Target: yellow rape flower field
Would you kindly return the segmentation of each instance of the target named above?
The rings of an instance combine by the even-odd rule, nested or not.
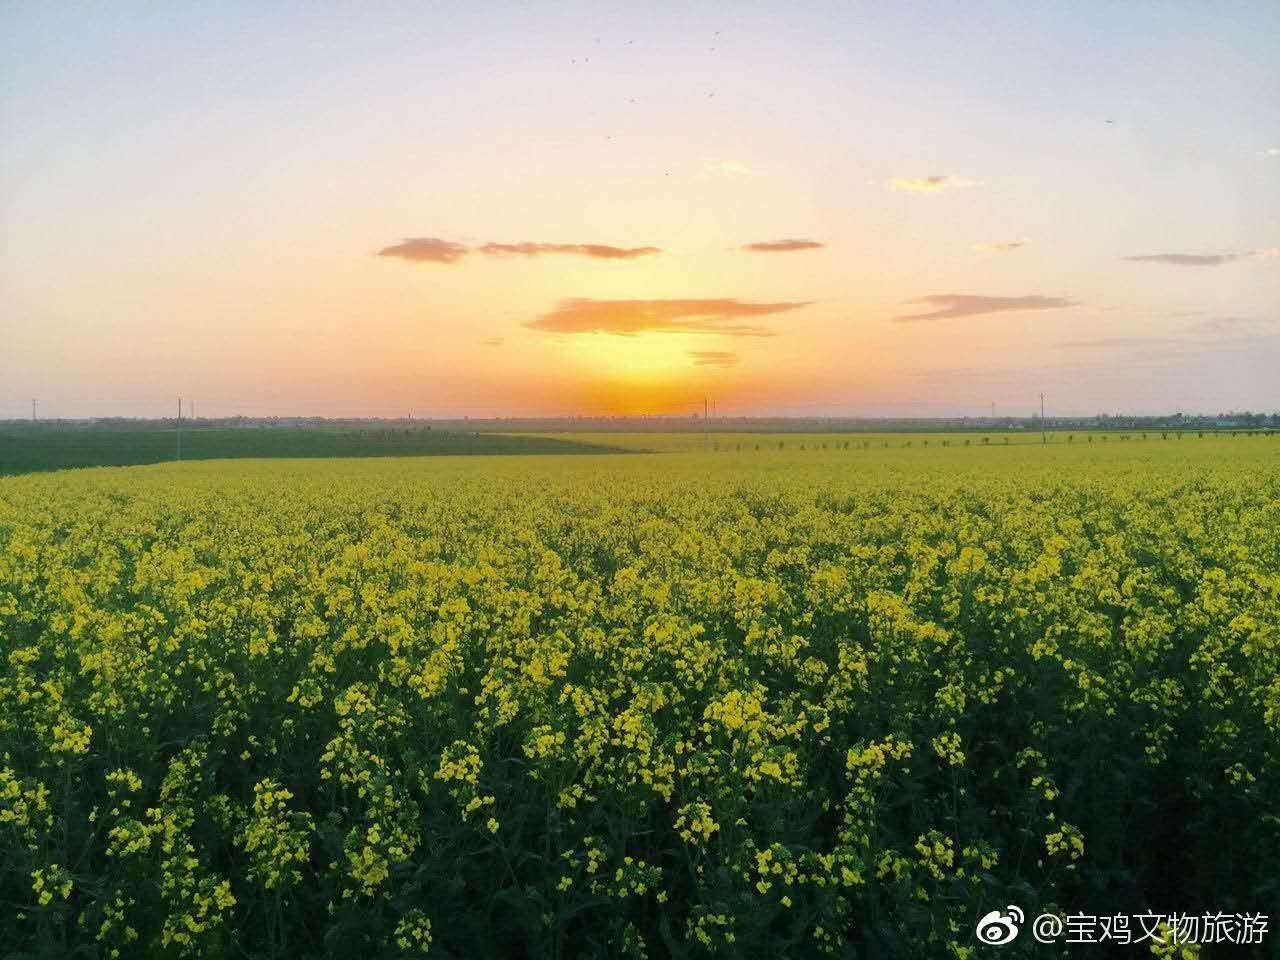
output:
[[[211,462],[59,472],[0,481],[0,955],[19,957],[971,957],[999,952],[974,940],[976,919],[1012,903],[1032,914],[1257,911],[1280,904],[1280,438],[1150,438],[1103,442],[882,446],[844,437],[715,437],[715,449],[609,456]],[[1025,939],[1008,955],[1062,955]]]

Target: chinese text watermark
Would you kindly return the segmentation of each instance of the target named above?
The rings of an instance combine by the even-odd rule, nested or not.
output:
[[[1173,945],[1210,944],[1259,945],[1268,931],[1269,917],[1261,913],[1226,913],[1218,911],[1201,913],[1065,914],[1041,913],[1030,922],[1029,929],[1035,940],[1042,943],[1139,945],[1147,942]],[[991,910],[978,921],[976,931],[978,942],[989,945],[1001,945],[1013,942],[1022,930],[1025,919],[1024,910],[1010,904],[1003,910]]]

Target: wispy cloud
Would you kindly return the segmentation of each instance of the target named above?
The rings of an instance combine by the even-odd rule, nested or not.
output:
[[[977,181],[962,177],[939,175],[932,175],[924,177],[900,177],[891,179],[888,184],[892,189],[919,192],[937,192],[947,189],[970,187],[977,185]]]
[[[1206,319],[1192,326],[1191,332],[1206,335],[1251,335],[1266,332],[1272,329],[1277,321],[1267,318],[1228,316],[1221,316]]]
[[[1275,257],[1280,255],[1280,248],[1263,248],[1242,252],[1235,252],[1220,254],[1195,254],[1169,253],[1129,256],[1122,259],[1129,261],[1158,263],[1179,266],[1218,266],[1247,259]]]
[[[1253,321],[1248,318],[1222,317],[1176,331],[1175,335],[1111,337],[1060,342],[1057,346],[1071,351],[1075,355],[1103,361],[1110,366],[1122,361],[1126,363],[1164,365],[1194,363],[1211,357],[1259,355],[1273,349],[1280,341],[1268,327],[1269,321]]]
[[[1035,384],[1042,385],[1045,379],[1066,373],[1074,376],[1088,372],[1114,369],[1114,365],[1086,360],[1073,360],[1068,362],[1033,366],[1020,365],[1016,367],[1000,368],[965,367],[945,368],[918,371],[910,374],[913,378],[927,382],[960,383],[969,385],[977,381],[985,381],[993,385],[1000,383],[1022,385]]]
[[[544,332],[568,334],[605,333],[625,336],[648,332],[689,333],[712,333],[734,336],[771,336],[776,333],[768,327],[739,322],[744,318],[777,314],[805,307],[809,302],[752,303],[728,298],[706,299],[600,300],[585,298],[563,300],[555,309],[527,323],[527,327]]]
[[[505,338],[500,336],[493,336],[485,339],[481,341],[482,345],[493,347],[499,347],[503,345],[505,341]]]
[[[378,256],[393,257],[418,262],[454,263],[468,252],[468,248],[462,245],[436,238],[420,237],[405,239],[399,243],[384,248],[378,252]]]
[[[472,247],[436,238],[420,237],[407,239],[378,251],[378,256],[393,257],[411,261],[453,264],[469,253],[477,252],[494,257],[515,256],[531,257],[547,254],[574,255],[607,260],[627,260],[662,253],[657,247],[623,247],[591,243],[568,244],[535,242],[503,243],[491,242]]]
[[[518,255],[529,256],[536,256],[544,254],[563,254],[584,256],[599,259],[630,259],[657,254],[661,252],[659,248],[648,246],[644,247],[626,248],[600,244],[566,244],[526,242],[511,244],[490,242],[476,248],[479,252],[494,256]]]
[[[727,159],[706,158],[704,162],[704,169],[709,173],[727,176],[751,176],[757,172],[753,169],[739,162]]]
[[[898,315],[892,318],[895,322],[915,322],[968,317],[1000,312],[1057,309],[1079,306],[1078,302],[1066,298],[1035,295],[1012,297],[954,294],[936,294],[913,299],[907,303],[927,304],[938,308],[928,312]]]
[[[738,364],[738,354],[726,351],[698,350],[689,352],[696,366],[709,366],[728,367]]]
[[[1280,157],[1280,147],[1270,147],[1263,150],[1259,151],[1259,156],[1272,157]]]
[[[742,250],[754,252],[787,252],[818,249],[825,247],[825,243],[804,239],[790,239],[749,243],[742,246]]]
[[[1023,247],[1027,245],[1028,241],[1024,240],[1015,241],[977,244],[974,249],[981,252],[1009,252]]]
[[[1268,318],[1229,316],[1216,316],[1173,331],[1174,335],[1113,337],[1063,341],[1055,345],[1060,348],[1078,350],[1101,349],[1128,350],[1169,350],[1184,348],[1198,352],[1207,348],[1211,338],[1224,345],[1266,338],[1274,328],[1276,321]],[[1187,314],[1181,311],[1175,316]]]
[[[1176,338],[1158,337],[1107,337],[1094,339],[1066,341],[1060,342],[1055,346],[1067,349],[1116,349],[1123,350],[1178,346],[1185,342]]]

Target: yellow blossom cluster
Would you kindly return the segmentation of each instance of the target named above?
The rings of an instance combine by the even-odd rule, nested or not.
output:
[[[1188,911],[1209,902],[1261,910],[1280,856],[1280,448],[1269,439],[1189,443],[801,448],[610,457],[208,464],[80,471],[0,480],[0,900],[0,942],[17,955],[130,957],[443,956],[977,956],[974,922],[994,904],[1068,913],[1122,903]]]

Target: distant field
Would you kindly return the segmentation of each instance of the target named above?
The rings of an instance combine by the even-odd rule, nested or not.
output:
[[[530,455],[621,452],[618,447],[571,438],[375,428],[364,430],[329,430],[277,428],[183,430],[181,437],[181,459],[381,457],[406,457],[448,455]],[[42,429],[0,429],[0,476],[80,467],[140,465],[178,460],[178,438],[174,430]]]
[[[731,432],[702,434],[694,432],[549,432],[538,436],[563,440],[580,440],[587,437],[599,438],[612,447],[636,451],[735,453],[880,450],[897,448],[940,449],[1028,446],[1075,446],[1111,448],[1121,444],[1148,443],[1185,443],[1244,440],[1252,437],[1273,439],[1276,434],[1261,429],[1253,431],[1051,431],[1043,435],[1037,431],[994,430],[989,432],[885,433],[809,433],[791,432],[755,433]]]
[[[283,428],[184,429],[181,440],[181,460],[407,457],[475,455],[525,455],[642,453],[782,454],[787,457],[821,452],[893,450],[957,454],[986,448],[1071,447],[1091,456],[1143,444],[1181,449],[1181,444],[1229,443],[1249,439],[1246,433],[1146,431],[1051,432],[1044,436],[1034,432],[994,431],[987,433],[713,433],[583,432],[508,434],[447,430],[379,428]],[[173,430],[30,428],[0,429],[0,476],[73,468],[154,464],[178,460],[178,438]],[[1258,439],[1274,439],[1258,430]]]

